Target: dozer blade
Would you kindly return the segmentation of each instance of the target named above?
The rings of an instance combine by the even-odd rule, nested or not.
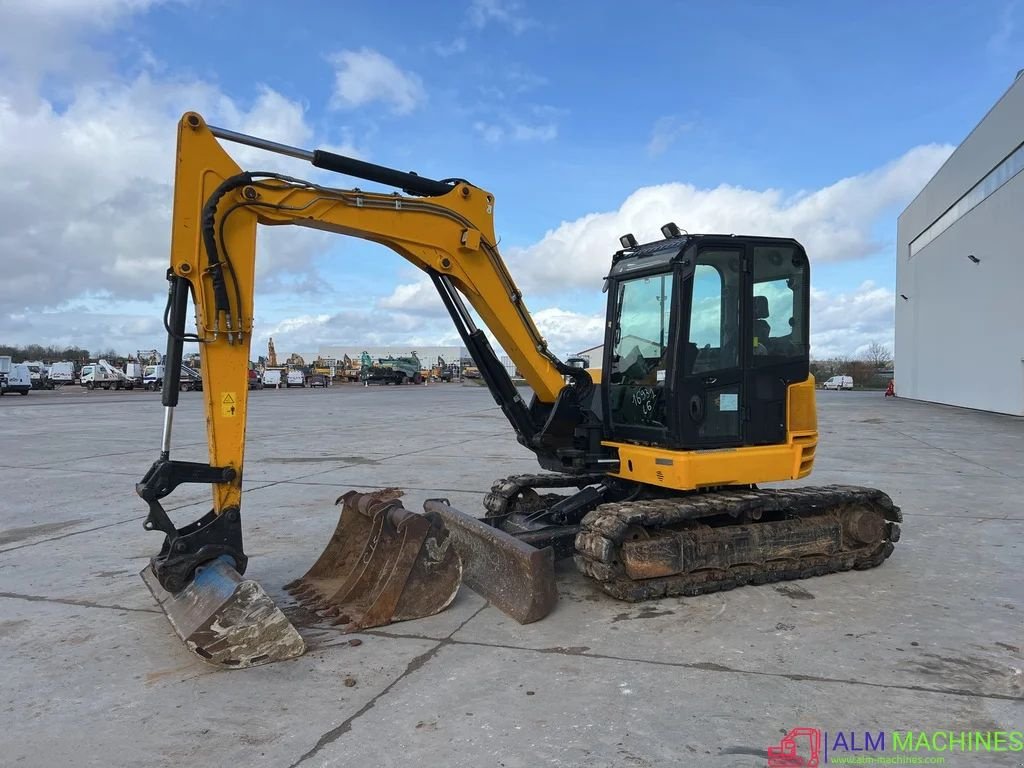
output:
[[[287,585],[286,589],[305,607],[316,612],[349,632],[432,615],[444,610],[455,598],[462,579],[462,562],[439,515],[417,513],[405,509],[397,498],[402,494],[395,488],[366,494],[350,491],[336,501],[343,506],[339,521],[329,543],[315,563],[303,577]]]
[[[192,582],[175,595],[163,589],[149,564],[140,574],[174,629],[190,651],[209,664],[226,668],[244,668],[301,656],[306,651],[303,639],[273,601],[255,581],[243,579],[233,567],[229,558],[221,557],[198,568]]]
[[[554,554],[551,548],[538,549],[529,545],[500,529],[490,526],[478,519],[453,508],[444,500],[427,500],[423,506],[428,514],[437,514],[444,520],[462,558],[466,582],[468,586],[521,624],[531,623],[540,620],[550,613],[558,599],[554,570]]]

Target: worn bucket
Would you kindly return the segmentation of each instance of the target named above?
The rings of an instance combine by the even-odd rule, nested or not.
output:
[[[302,656],[305,650],[304,640],[274,602],[255,581],[242,578],[235,569],[231,558],[222,556],[198,568],[192,581],[178,593],[173,594],[163,589],[149,564],[140,574],[174,629],[189,650],[207,663],[224,668],[244,668]]]
[[[368,493],[348,492],[336,500],[342,507],[340,518],[330,541],[318,559],[305,575],[285,587],[302,605],[349,632],[432,615],[444,610],[455,599],[462,577],[462,563],[441,517],[436,514],[414,512],[403,508],[397,488]]]

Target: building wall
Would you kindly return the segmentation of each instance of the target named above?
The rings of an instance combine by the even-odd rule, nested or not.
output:
[[[898,224],[895,335],[895,384],[899,396],[1024,416],[1024,253],[1024,172],[1013,177],[911,257],[909,243],[1024,142],[1024,77],[1016,82],[901,215]],[[976,264],[967,256],[973,255],[980,261]]]
[[[601,368],[603,364],[603,359],[604,345],[598,345],[575,353],[575,356],[579,356],[588,357],[590,361],[590,368]]]

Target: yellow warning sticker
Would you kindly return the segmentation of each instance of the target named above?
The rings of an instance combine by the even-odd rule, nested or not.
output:
[[[235,392],[221,392],[221,411],[223,417],[235,417],[237,413],[237,398]]]

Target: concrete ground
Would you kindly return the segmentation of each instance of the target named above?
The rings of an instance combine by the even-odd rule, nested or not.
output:
[[[521,627],[464,587],[452,608],[438,616],[360,634],[361,646],[327,626],[300,626],[310,651],[300,660],[227,673],[207,667],[184,650],[137,574],[161,541],[141,528],[145,509],[132,488],[157,454],[162,413],[157,394],[88,392],[72,389],[0,399],[0,759],[4,766],[227,766],[766,766],[766,747],[798,725],[853,735],[895,730],[1020,731],[1024,725],[1024,584],[1020,572],[1024,548],[1024,420],[849,392],[819,394],[821,441],[813,481],[882,487],[904,510],[903,538],[889,562],[877,569],[706,596],[633,605],[609,599],[563,563],[558,608],[540,623]],[[483,492],[498,476],[537,470],[483,388],[455,385],[254,392],[251,402],[243,518],[252,576],[286,609],[292,603],[281,587],[312,564],[337,521],[334,499],[346,490],[401,485],[410,509],[437,495],[479,514]],[[184,394],[175,427],[175,458],[206,460],[201,394]],[[207,510],[207,488],[182,487],[168,499],[174,521],[184,525]],[[947,756],[947,765],[1018,766],[1024,752]]]

